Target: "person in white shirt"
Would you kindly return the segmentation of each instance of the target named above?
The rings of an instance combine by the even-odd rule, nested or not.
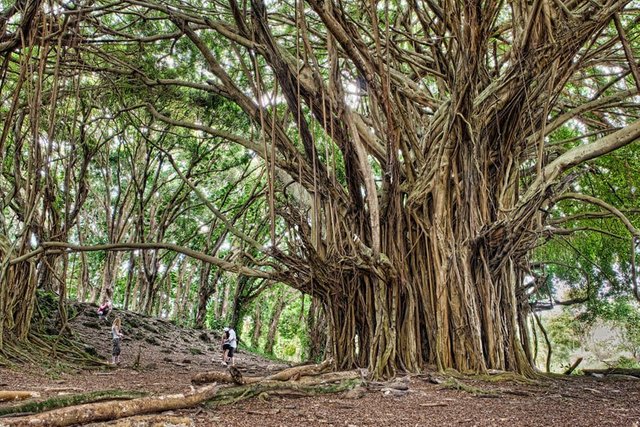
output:
[[[222,365],[227,366],[230,362],[233,367],[235,364],[235,357],[234,357],[237,346],[236,334],[234,330],[225,326],[223,336],[223,344],[222,348],[223,352],[222,361]]]

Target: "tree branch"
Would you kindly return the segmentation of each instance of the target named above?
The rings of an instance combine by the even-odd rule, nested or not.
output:
[[[615,207],[596,197],[578,193],[565,193],[565,194],[558,196],[552,200],[552,203],[565,199],[571,199],[583,201],[599,206],[610,212],[621,221],[632,235],[632,236],[640,238],[640,230],[638,230],[622,212]]]
[[[78,245],[62,242],[42,242],[38,248],[19,257],[10,260],[8,265],[14,265],[27,260],[42,253],[57,252],[79,252],[112,251],[149,250],[164,249],[178,252],[195,259],[215,265],[221,269],[252,277],[257,277],[267,279],[273,279],[278,274],[256,270],[228,262],[219,258],[208,255],[198,251],[174,244],[168,243],[137,243],[133,242],[125,243],[117,243],[87,246]]]
[[[550,186],[554,184],[559,175],[565,171],[575,166],[592,159],[606,154],[633,142],[640,137],[640,119],[633,123],[609,135],[603,137],[591,143],[579,146],[568,151],[560,156],[544,168],[541,175],[535,179],[528,189],[520,202],[518,207],[523,207],[529,204],[537,197],[545,192]]]

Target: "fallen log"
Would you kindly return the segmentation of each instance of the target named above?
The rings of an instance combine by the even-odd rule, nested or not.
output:
[[[349,390],[361,384],[362,380],[359,373],[354,371],[349,371],[349,375],[342,375],[340,379],[333,378],[332,380],[320,377],[310,377],[304,381],[284,381],[264,380],[256,383],[240,386],[236,386],[220,389],[214,398],[213,397],[207,405],[218,406],[234,403],[257,396],[266,397],[270,395],[288,396],[291,397],[310,396],[322,394],[335,393]]]
[[[192,384],[201,384],[217,382],[218,383],[238,383],[229,372],[211,371],[209,372],[199,373],[193,376],[191,380]],[[253,383],[258,382],[264,379],[266,377],[252,377],[242,376],[242,384],[249,384]]]
[[[4,390],[0,392],[0,402],[14,401],[19,400],[23,400],[40,396],[39,392],[33,391],[16,391]]]
[[[586,375],[592,375],[596,374],[605,375],[610,375],[614,374],[619,375],[627,375],[636,377],[640,378],[640,369],[628,368],[609,368],[607,369],[583,369],[583,373]]]
[[[86,404],[62,408],[40,414],[24,417],[15,417],[0,420],[0,427],[23,426],[63,427],[78,424],[85,424],[93,422],[114,420],[134,416],[192,407],[211,399],[217,394],[217,385],[212,385],[191,394],[182,394],[140,398],[127,401],[114,401]]]
[[[86,393],[53,397],[42,401],[34,401],[6,407],[0,408],[0,417],[12,414],[33,414],[60,408],[89,403],[93,403],[101,401],[118,399],[125,400],[144,397],[147,393],[116,390],[105,390]]]
[[[265,377],[240,376],[238,372],[235,376],[227,372],[213,371],[198,373],[192,377],[191,382],[195,384],[200,384],[216,382],[223,383],[250,384],[266,380],[271,381],[281,381],[296,380],[306,376],[316,376],[321,374],[330,367],[331,361],[327,360],[320,364],[298,366],[281,371]]]
[[[266,377],[265,380],[286,381],[293,379],[297,379],[303,376],[309,376],[318,375],[324,372],[330,368],[332,361],[328,359],[319,364],[305,365],[288,368]]]
[[[359,379],[364,380],[362,374],[357,370],[355,371],[345,371],[331,372],[314,376],[305,376],[300,378],[296,380],[296,383],[301,384],[315,385],[333,383],[352,380]]]

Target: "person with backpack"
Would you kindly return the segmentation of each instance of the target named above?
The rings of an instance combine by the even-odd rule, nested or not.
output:
[[[235,366],[235,359],[234,355],[237,347],[237,342],[236,335],[235,331],[231,328],[225,327],[223,331],[223,344],[222,349],[223,353],[222,358],[222,365],[227,366],[230,362],[232,366]]]

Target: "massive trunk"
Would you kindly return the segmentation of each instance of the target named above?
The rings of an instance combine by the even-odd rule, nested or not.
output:
[[[495,203],[485,194],[479,194],[471,184],[468,196],[453,193],[447,177],[443,177],[443,183],[427,196],[421,205],[406,206],[404,213],[394,218],[395,223],[383,222],[383,254],[373,271],[359,270],[351,271],[340,278],[341,292],[320,296],[327,308],[331,334],[330,348],[340,368],[368,365],[376,376],[393,376],[397,369],[419,371],[426,362],[440,369],[453,368],[465,372],[481,372],[491,369],[509,370],[527,374],[532,374],[531,361],[524,350],[529,345],[526,330],[521,329],[519,315],[526,316],[526,304],[516,298],[519,274],[516,255],[507,251],[500,234],[509,232],[503,229],[487,235],[486,230],[501,219],[482,217],[493,214],[489,206]],[[469,197],[474,203],[460,205],[464,197]],[[513,198],[510,203],[500,202],[505,207],[513,206]]]

